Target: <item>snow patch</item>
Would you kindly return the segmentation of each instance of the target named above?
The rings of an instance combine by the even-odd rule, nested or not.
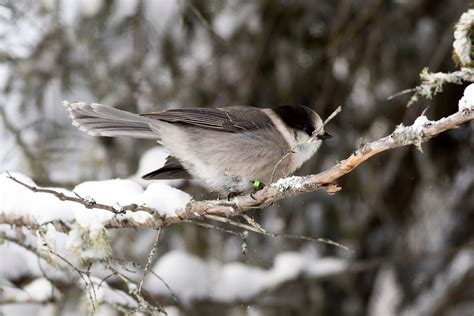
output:
[[[17,303],[26,302],[45,302],[49,300],[54,297],[57,298],[59,297],[59,292],[47,279],[42,277],[34,280],[22,288],[18,288],[6,280],[2,282],[2,299],[8,301],[12,301]]]
[[[275,183],[274,183],[270,186],[275,187],[277,187],[280,192],[283,192],[290,189],[298,190],[302,188],[302,177],[294,176],[289,177],[280,179]]]
[[[473,110],[474,106],[474,84],[471,84],[465,88],[463,96],[459,101],[458,105],[459,111],[464,111]]]
[[[30,298],[31,300],[36,301],[46,301],[52,297],[51,293],[59,293],[59,291],[57,290],[53,292],[54,288],[50,281],[44,278],[36,279],[24,287],[23,289]]]
[[[422,115],[422,116],[417,117],[415,121],[411,127],[415,133],[420,134],[423,132],[423,128],[430,122],[426,116]]]
[[[163,216],[176,216],[176,211],[182,210],[191,199],[192,197],[188,194],[182,191],[160,182],[156,182],[149,185],[143,195],[143,201],[146,205],[155,209]]]
[[[180,251],[171,251],[162,256],[161,258],[153,268],[153,271],[164,280],[179,297],[181,299],[186,302],[192,299],[208,297],[211,286],[211,270],[208,264],[199,258]],[[169,291],[162,281],[153,276],[146,279],[145,287],[151,289],[154,293],[168,295]]]
[[[164,166],[166,159],[170,154],[164,147],[160,146],[156,146],[148,150],[141,156],[137,172],[129,178],[132,180],[142,185],[142,186],[146,186],[151,183],[156,182],[165,183],[173,186],[177,186],[181,184],[183,180],[146,180],[142,179],[142,176],[150,172],[158,169]]]
[[[104,4],[104,0],[84,0],[80,2],[80,10],[82,15],[88,17],[94,17],[102,8]]]
[[[111,205],[117,203],[123,206],[136,202],[143,191],[142,187],[134,181],[119,179],[111,179],[113,180],[93,181],[84,182],[76,186],[73,191],[83,198],[89,197],[94,199],[97,203],[101,203]]]
[[[246,300],[288,281],[297,279],[301,274],[316,278],[341,273],[347,269],[348,265],[346,260],[335,258],[318,258],[314,255],[294,252],[281,253],[275,259],[274,267],[270,269],[264,269],[237,262],[223,264],[211,263],[181,251],[171,251],[163,256],[156,264],[153,269],[170,287],[177,296],[184,301],[189,301],[195,299],[204,299],[210,297],[217,301],[224,302],[232,302]],[[164,284],[152,276],[148,276],[146,282],[147,287],[156,294],[169,295],[169,291]]]
[[[61,201],[56,197],[50,194],[34,192],[8,178],[7,172],[0,174],[0,213],[8,217],[12,217],[16,218],[23,217],[36,223],[41,224],[57,219],[61,219],[65,221],[71,221],[74,217],[74,211],[77,207],[76,203]],[[33,186],[37,186],[31,179],[19,173],[11,172],[11,176],[26,184]],[[57,191],[70,196],[73,196],[72,192],[59,188],[53,188]]]

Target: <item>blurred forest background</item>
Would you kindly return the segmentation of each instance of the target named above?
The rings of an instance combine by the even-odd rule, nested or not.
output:
[[[388,100],[389,96],[418,85],[420,71],[427,66],[431,72],[456,70],[452,57],[453,26],[470,4],[467,0],[436,1],[428,0],[308,0],[210,1],[64,0],[21,1],[0,1],[0,170],[16,170],[32,177],[38,184],[70,188],[82,181],[130,177],[136,174],[141,155],[155,145],[152,141],[89,137],[72,127],[61,100],[96,102],[135,112],[157,111],[173,108],[243,105],[266,107],[287,104],[309,105],[325,118],[340,104],[344,109],[326,128],[334,136],[297,174],[317,173],[346,157],[360,144],[385,136],[401,123],[409,124],[429,106],[427,114],[431,120],[455,113],[463,86],[448,85],[434,100],[421,100],[407,108],[410,93]],[[312,252],[321,257],[333,256],[350,260],[353,268],[343,275],[316,279],[301,277],[260,295],[247,302],[217,303],[210,299],[191,302],[187,315],[472,315],[474,310],[474,125],[469,124],[445,133],[423,145],[423,154],[412,147],[397,149],[373,158],[339,181],[343,190],[332,197],[320,191],[284,200],[262,211],[251,213],[262,226],[273,232],[329,238],[354,249],[354,253],[321,243],[249,234],[247,255],[241,252],[241,238],[218,231],[186,224],[175,225],[167,229],[161,240],[157,258],[171,250],[180,249],[200,257],[225,262],[238,261],[268,269],[278,254],[285,251]],[[155,231],[115,230],[110,236],[114,250],[122,257],[144,263],[155,237]],[[178,186],[198,199],[214,198],[193,182],[182,182]]]

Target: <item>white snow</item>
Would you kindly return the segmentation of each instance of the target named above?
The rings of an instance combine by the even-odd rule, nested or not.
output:
[[[232,302],[238,300],[246,300],[288,281],[294,280],[303,275],[315,278],[328,276],[344,272],[349,265],[346,260],[331,257],[319,258],[317,256],[304,253],[292,252],[281,253],[276,258],[272,269],[264,269],[237,262],[222,264],[205,261],[199,258],[181,251],[174,250],[163,255],[156,264],[153,269],[170,287],[177,296],[185,302],[194,299],[204,299],[210,297],[214,300],[224,302]],[[169,291],[163,283],[150,274],[146,281],[146,285],[154,294],[170,295]]]
[[[146,205],[155,209],[159,211],[160,215],[167,216],[176,216],[176,211],[182,210],[191,199],[190,195],[182,191],[160,182],[156,182],[149,185],[143,194],[143,198],[142,200]]]
[[[458,105],[459,111],[470,110],[474,109],[474,84],[471,84],[465,88],[463,96],[459,101]]]
[[[422,116],[417,117],[415,121],[411,127],[412,127],[415,133],[420,134],[422,133],[424,127],[430,122],[426,116],[422,115]]]
[[[80,227],[93,231],[100,231],[116,215],[112,212],[100,209],[89,209],[78,203],[67,201],[62,201],[52,194],[32,191],[8,178],[5,172],[0,177],[0,215],[3,214],[9,218],[26,218],[38,224],[42,224],[55,220],[61,220],[66,223],[77,223]],[[112,206],[120,207],[131,204],[143,205],[154,208],[163,216],[176,216],[176,211],[183,208],[191,199],[190,195],[166,184],[158,182],[151,183],[145,191],[135,182],[128,180],[116,179],[112,180],[84,182],[76,186],[72,192],[61,188],[51,188],[70,197],[77,197],[76,194],[87,200]],[[129,211],[120,216],[126,216],[138,222],[143,223],[152,218],[151,214],[143,211],[133,212]],[[36,187],[35,183],[29,178],[19,173],[12,172],[11,175],[23,183]]]
[[[57,290],[53,292],[53,286],[50,281],[44,278],[38,278],[40,279],[36,279],[24,287],[23,289],[32,300],[37,301],[45,301],[51,298],[51,294],[54,293],[59,293],[58,290]]]
[[[207,297],[211,288],[211,268],[207,263],[199,258],[180,251],[171,251],[162,256],[153,268],[153,271],[164,280],[179,297],[184,301],[188,301],[192,299],[203,298]],[[168,295],[169,291],[163,282],[154,276],[149,274],[145,283],[145,287],[155,293],[159,294]]]
[[[105,226],[116,216],[126,217],[141,224],[153,219],[153,215],[143,211],[132,212],[128,211],[124,214],[117,215],[109,211],[95,208],[89,209],[78,203],[60,200],[54,195],[41,192],[34,192],[9,178],[5,172],[0,177],[0,216],[4,215],[10,220],[23,219],[40,225],[45,224],[37,234],[37,248],[49,256],[50,248],[56,250],[59,239],[62,247],[72,255],[80,254],[80,258],[102,258],[110,252]],[[119,208],[129,204],[143,205],[154,208],[163,216],[176,216],[176,211],[182,209],[190,201],[191,196],[186,193],[162,183],[153,183],[144,191],[140,185],[130,180],[113,180],[84,182],[75,187],[73,192],[59,188],[51,188],[70,197],[77,197],[76,194],[87,200],[108,205],[115,205]],[[58,234],[53,225],[47,223],[58,219],[73,228],[68,235],[63,234],[58,240]],[[38,187],[31,179],[19,173],[11,172],[11,176],[24,183],[34,187]],[[4,268],[0,266],[0,275]]]
[[[270,186],[275,187],[277,187],[279,191],[283,192],[291,188],[298,190],[302,188],[302,177],[296,176],[291,176],[289,177],[280,179],[275,183],[274,183]]]
[[[73,191],[83,198],[89,197],[94,199],[98,203],[110,205],[117,203],[123,206],[134,203],[136,203],[143,191],[142,187],[134,181],[119,179],[111,179],[113,180],[95,181],[90,181],[84,182],[76,186]]]
[[[136,222],[142,224],[146,223],[148,221],[153,219],[153,215],[147,212],[143,211],[134,211],[136,212],[127,211],[125,215],[125,216],[130,218],[134,220]]]
[[[36,193],[8,178],[6,172],[0,175],[0,214],[4,214],[8,217],[26,217],[39,224],[41,224],[59,218],[65,221],[71,221],[74,217],[74,212],[76,205],[71,202],[61,201],[52,195],[43,193]],[[12,172],[11,175],[17,179],[31,186],[35,186],[35,183],[29,178],[19,173]],[[57,191],[66,194],[73,195],[67,190],[58,188]]]
[[[265,290],[268,276],[265,270],[238,262],[224,264],[220,269],[219,273],[216,277],[216,281],[214,284],[212,292],[212,296],[215,300],[222,301],[228,301],[229,302],[239,300],[243,300],[251,298]]]
[[[38,267],[36,256],[24,249],[9,243],[5,243],[0,246],[2,260],[0,260],[0,280],[9,279],[19,279],[20,277],[34,273],[38,269],[34,267]],[[34,266],[29,264],[30,263],[34,263]]]
[[[59,292],[47,279],[42,277],[34,280],[22,288],[18,288],[14,286],[14,285],[7,281],[2,281],[2,300],[8,300],[13,301],[18,303],[31,301],[34,302],[44,302],[52,298],[52,293],[55,297],[59,297]]]
[[[146,180],[142,179],[142,176],[148,173],[158,169],[165,165],[166,159],[170,154],[164,147],[160,146],[156,146],[147,150],[141,157],[139,163],[138,170],[130,179],[144,186],[151,184],[149,183],[158,182],[168,184],[172,186],[177,186],[181,184],[183,180]]]
[[[92,17],[96,15],[102,8],[104,4],[104,0],[82,0],[80,4],[80,10],[83,15],[87,17]]]

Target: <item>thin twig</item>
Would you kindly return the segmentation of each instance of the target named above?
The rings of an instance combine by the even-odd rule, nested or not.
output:
[[[188,223],[192,224],[206,228],[210,229],[214,229],[222,232],[237,236],[240,236],[240,233],[236,232],[232,230],[222,228],[205,222],[201,222],[196,220],[183,220],[183,223]]]
[[[323,123],[319,129],[313,132],[313,134],[309,140],[308,139],[308,143],[310,143],[314,142],[319,134],[330,121],[338,114],[342,111],[342,107],[340,106],[338,106]]]
[[[416,88],[409,88],[411,89],[406,89],[398,92],[388,97],[387,96],[387,100],[391,100],[402,95],[409,94],[407,93],[412,93],[416,92]]]
[[[228,218],[218,216],[210,215],[206,215],[206,218],[224,223],[250,231],[272,237],[276,237],[301,240],[314,241],[338,247],[350,252],[355,252],[350,248],[332,240],[325,238],[321,238],[301,235],[281,234],[268,231],[259,225],[255,227],[253,223],[249,225],[237,222]]]
[[[163,308],[156,300],[154,300],[152,296],[144,290],[143,290],[154,302],[158,306],[155,306],[148,302],[138,291],[138,287],[136,283],[126,276],[110,265],[107,265],[107,269],[108,269],[113,273],[126,284],[130,295],[132,295],[137,300],[139,307],[140,311],[143,311],[152,314],[157,313],[162,313],[167,315],[166,311]]]
[[[163,228],[158,228],[155,241],[154,242],[147,258],[147,260],[139,286],[138,290],[138,294],[141,294],[141,292],[144,282],[145,278],[152,263],[153,258],[156,253]]]
[[[171,295],[174,301],[178,307],[179,307],[183,306],[177,295],[174,292],[166,281],[155,272],[152,270],[150,270],[150,273],[161,281],[167,289],[168,291]]]
[[[78,194],[74,192],[77,197],[68,196],[60,192],[50,189],[42,188],[34,186],[29,185],[17,179],[13,176],[7,171],[7,178],[8,178],[34,192],[50,194],[56,197],[62,201],[68,201],[78,203],[89,209],[93,209],[93,208],[105,210],[112,212],[115,214],[119,213],[123,213],[127,211],[143,211],[147,212],[151,214],[155,214],[155,209],[135,204],[130,204],[125,206],[121,206],[119,210],[113,206],[95,202],[79,196]]]

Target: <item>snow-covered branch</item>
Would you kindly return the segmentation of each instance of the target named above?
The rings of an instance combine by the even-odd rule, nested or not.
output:
[[[156,228],[178,223],[184,220],[204,218],[211,215],[216,216],[230,217],[244,214],[250,210],[261,209],[279,200],[307,192],[311,192],[322,188],[332,194],[341,189],[332,182],[350,172],[366,160],[382,152],[408,145],[413,145],[420,149],[422,143],[444,132],[474,119],[474,101],[470,93],[473,88],[471,85],[466,91],[466,95],[460,100],[459,111],[449,116],[433,121],[424,116],[419,116],[412,125],[408,126],[399,125],[390,135],[375,141],[362,145],[347,158],[339,162],[330,168],[318,174],[299,177],[295,176],[279,180],[253,195],[237,197],[230,201],[224,200],[191,201],[187,202],[189,196],[184,194],[175,202],[185,207],[173,206],[164,206],[156,203],[156,197],[163,197],[171,192],[178,195],[179,190],[173,189],[169,192],[162,192],[170,189],[163,186],[143,192],[145,199],[139,198],[126,206],[109,205],[96,202],[93,198],[83,197],[76,192],[64,192],[64,190],[46,189],[27,184],[12,176],[7,175],[10,180],[37,194],[50,194],[60,201],[66,201],[82,207],[82,211],[88,210],[89,214],[94,214],[98,209],[106,211],[102,223],[103,227],[112,228],[133,227],[137,228],[152,227]],[[32,220],[31,216],[15,212],[8,212],[8,208],[3,207],[0,214],[0,223],[31,226],[42,224]],[[58,205],[52,201],[47,200],[63,210],[60,212],[67,212],[67,205]],[[47,221],[64,221],[64,216],[54,217]],[[146,198],[155,195],[153,201]],[[120,193],[111,191],[117,197]],[[128,190],[125,185],[122,190]],[[10,182],[9,186],[16,185]]]

